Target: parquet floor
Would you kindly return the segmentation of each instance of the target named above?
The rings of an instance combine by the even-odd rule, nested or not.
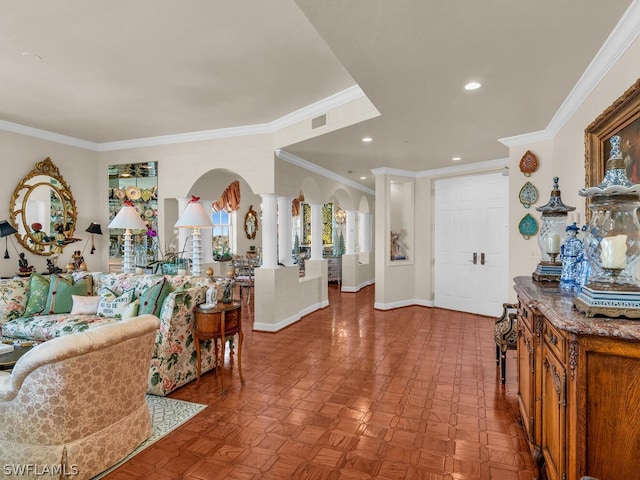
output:
[[[533,480],[533,465],[517,415],[516,357],[509,351],[506,386],[499,383],[492,332],[494,319],[434,308],[409,307],[388,311],[373,310],[374,286],[357,293],[341,293],[336,286],[329,285],[330,306],[305,317],[293,325],[277,333],[252,332],[253,306],[243,306],[243,327],[245,334],[242,360],[246,386],[240,384],[235,365],[226,368],[227,397],[220,396],[220,379],[210,373],[171,394],[175,398],[208,404],[205,410],[107,476],[106,480],[155,479],[338,480],[375,479],[462,479]]]

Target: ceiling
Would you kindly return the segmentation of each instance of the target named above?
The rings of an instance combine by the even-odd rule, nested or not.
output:
[[[580,0],[539,1],[523,0],[460,0],[454,3],[432,0],[191,0],[187,3],[176,0],[59,0],[55,2],[0,0],[0,120],[98,144],[270,123],[357,84],[381,114],[376,118],[284,148],[288,152],[371,188],[374,187],[370,169],[384,167],[418,171],[504,158],[509,150],[497,139],[544,130],[625,12],[632,0]],[[471,80],[483,83],[481,89],[468,93],[462,87]],[[374,141],[364,144],[360,138],[370,136]]]

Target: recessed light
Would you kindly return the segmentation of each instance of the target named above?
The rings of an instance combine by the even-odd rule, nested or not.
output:
[[[368,178],[366,176],[362,176],[361,175],[360,180],[365,180]]]
[[[481,84],[477,82],[469,82],[464,86],[465,90],[466,90],[470,91],[479,89],[481,86]]]
[[[457,156],[453,157],[452,156],[452,161],[460,161],[461,159],[461,157]]]
[[[369,143],[367,142],[372,142],[373,140],[373,138],[371,137],[363,137],[362,140],[362,142]]]

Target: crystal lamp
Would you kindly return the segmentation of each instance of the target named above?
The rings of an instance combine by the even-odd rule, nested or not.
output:
[[[559,186],[559,177],[553,177],[553,187],[548,203],[540,207],[536,207],[536,210],[541,212],[542,225],[538,237],[538,244],[541,251],[541,260],[532,276],[535,281],[559,282],[562,271],[562,263],[560,255],[561,249],[561,242],[565,234],[568,211],[575,211],[575,207],[568,206],[563,203]]]

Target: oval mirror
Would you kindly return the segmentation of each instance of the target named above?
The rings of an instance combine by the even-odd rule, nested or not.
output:
[[[23,178],[14,191],[11,200],[11,222],[18,232],[14,235],[20,244],[29,251],[38,255],[51,255],[61,253],[66,245],[81,240],[73,238],[77,216],[75,201],[69,188],[58,169],[48,156],[44,161],[38,162],[33,170]]]
[[[246,235],[248,239],[255,239],[256,234],[258,229],[258,217],[256,212],[252,209],[252,205],[250,205],[249,209],[245,217],[244,228]]]

